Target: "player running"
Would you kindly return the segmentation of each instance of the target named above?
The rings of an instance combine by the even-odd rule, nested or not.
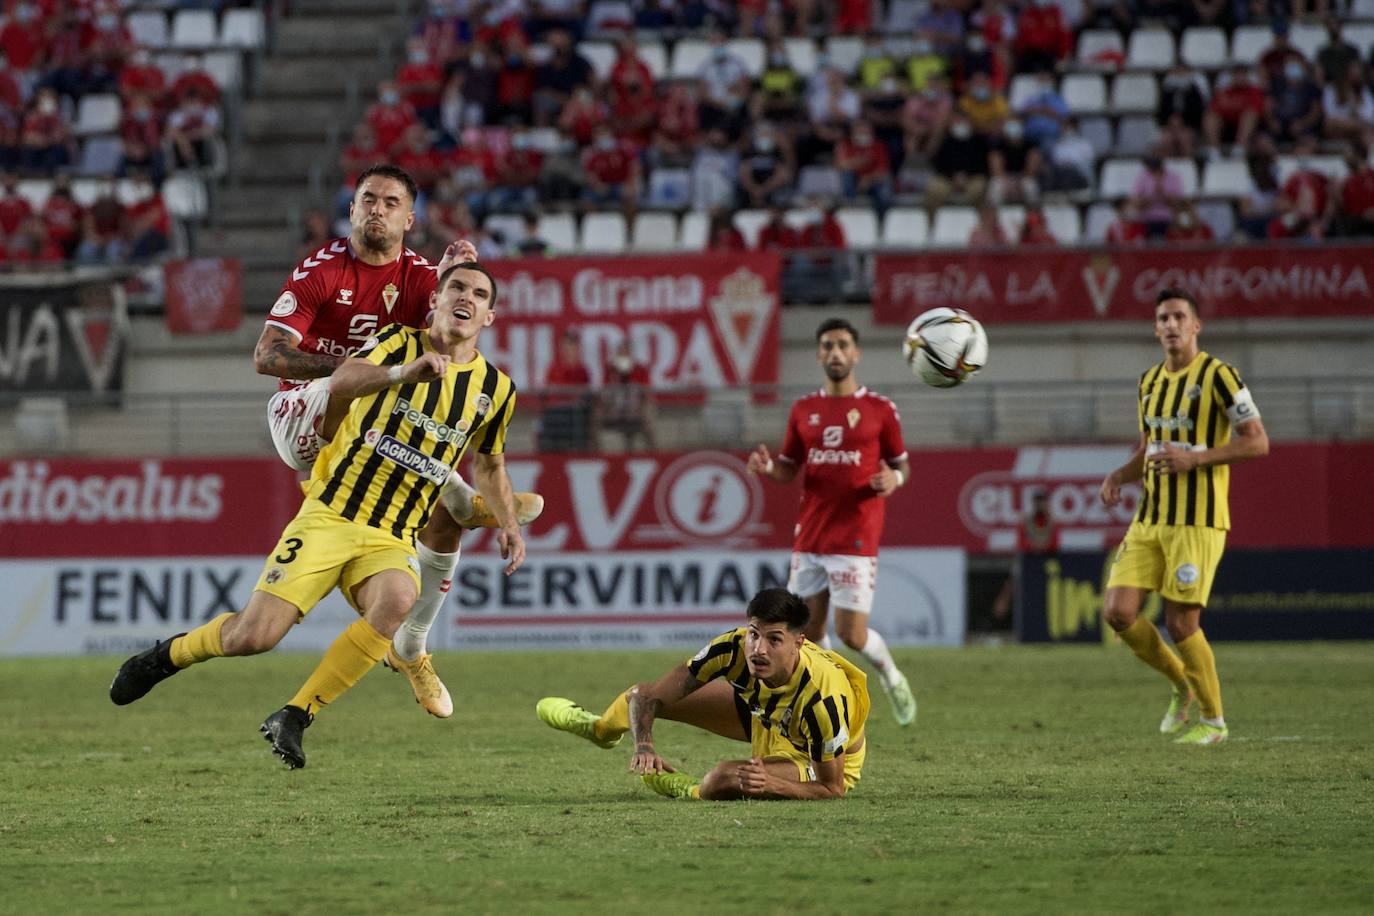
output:
[[[899,416],[892,402],[858,385],[853,372],[861,357],[857,330],[846,320],[833,318],[822,323],[817,332],[818,358],[827,378],[822,390],[798,399],[791,409],[783,447],[775,462],[762,443],[748,458],[747,470],[786,485],[803,472],[801,511],[795,532],[788,589],[804,598],[812,612],[806,636],[826,647],[829,604],[835,604],[835,630],[846,645],[863,655],[877,670],[899,725],[911,725],[918,707],[907,680],[895,663],[882,636],[868,625],[876,580],[878,548],[887,498],[909,478],[908,454],[903,443]]]
[[[329,397],[328,376],[382,327],[395,322],[414,329],[426,326],[439,271],[458,261],[477,262],[476,249],[467,241],[452,244],[438,268],[402,244],[404,235],[414,222],[415,183],[403,169],[378,164],[359,175],[350,209],[351,235],[334,240],[300,262],[286,282],[270,313],[253,355],[257,372],[281,378],[279,389],[269,403],[269,428],[280,458],[298,471],[309,471],[326,440],[320,431]],[[433,667],[426,639],[449,590],[460,555],[462,529],[498,525],[484,501],[455,471],[444,484],[441,497],[447,511],[433,513],[418,538],[421,591],[384,662],[408,676],[418,702],[430,713],[443,719],[453,714],[451,695]],[[529,524],[542,512],[543,498],[527,492],[515,496],[520,525]]]
[[[304,767],[303,732],[322,708],[335,700],[392,650],[392,638],[420,591],[414,533],[425,525],[445,480],[473,443],[475,477],[501,522],[498,537],[508,576],[522,564],[525,552],[503,456],[505,437],[516,402],[514,383],[476,350],[479,333],[495,318],[496,285],[485,269],[472,262],[449,267],[440,279],[433,324],[426,330],[389,325],[334,371],[329,380],[330,403],[324,429],[330,439],[312,468],[304,502],[271,553],[245,610],[223,614],[188,633],[175,636],[124,662],[110,686],[110,697],[119,706],[137,701],[161,681],[194,664],[216,657],[266,653],[336,585],[361,616],[334,641],[317,668],[285,707],[269,716],[260,729],[289,768]]]

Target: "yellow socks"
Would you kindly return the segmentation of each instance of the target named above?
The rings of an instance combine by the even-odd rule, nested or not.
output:
[[[1186,690],[1190,682],[1185,673],[1185,665],[1164,641],[1155,625],[1143,617],[1137,617],[1132,625],[1118,634],[1140,659],[1163,674],[1179,689]]]
[[[392,640],[381,634],[365,620],[360,619],[350,624],[328,649],[323,659],[289,704],[304,710],[313,717],[322,707],[335,700],[358,681],[383,658]]]
[[[593,727],[594,733],[599,740],[614,740],[629,731],[629,692],[628,688],[618,696],[596,722]]]
[[[174,639],[169,649],[171,661],[179,670],[214,657],[222,657],[224,653],[222,645],[221,632],[226,621],[235,614],[226,612],[184,635]]]
[[[1176,645],[1182,657],[1187,679],[1197,697],[1202,717],[1207,720],[1221,721],[1223,717],[1220,685],[1213,653],[1203,631],[1199,630]]]

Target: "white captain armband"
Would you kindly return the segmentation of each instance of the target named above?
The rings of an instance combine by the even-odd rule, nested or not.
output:
[[[387,380],[389,386],[398,384],[402,379],[402,375],[403,367],[399,365],[395,365],[388,368]]]
[[[1232,405],[1226,411],[1229,421],[1233,427],[1250,420],[1258,419],[1260,414],[1254,403],[1250,390],[1246,388],[1242,388],[1235,394]]]

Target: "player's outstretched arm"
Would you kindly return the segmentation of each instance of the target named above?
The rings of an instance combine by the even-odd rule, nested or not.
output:
[[[653,723],[661,709],[682,699],[700,687],[701,683],[691,673],[686,664],[680,664],[655,681],[636,685],[630,692],[629,708],[630,730],[636,748],[629,766],[630,772],[641,774],[675,772],[674,768],[655,752],[652,735]]]
[[[477,452],[473,459],[473,482],[492,510],[501,526],[498,537],[502,558],[508,561],[504,574],[510,575],[520,567],[525,557],[525,546],[518,522],[513,489],[502,455]]]
[[[435,381],[443,376],[450,362],[450,358],[447,354],[428,352],[401,366],[379,366],[364,358],[350,357],[330,376],[329,387],[331,398],[351,399],[370,395],[396,384],[405,383],[423,383]]]
[[[324,354],[312,353],[300,349],[295,338],[284,329],[271,325],[266,325],[254,350],[254,365],[257,373],[287,379],[310,379],[330,376],[341,363],[341,358]]]

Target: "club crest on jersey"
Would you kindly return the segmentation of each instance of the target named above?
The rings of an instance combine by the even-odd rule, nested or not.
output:
[[[845,415],[850,429],[855,429],[861,418],[860,412],[856,408],[851,410]]]
[[[1190,400],[1196,400],[1201,397],[1202,390],[1200,385],[1193,385],[1186,389],[1185,393],[1185,397]]]
[[[295,295],[289,290],[283,292],[276,301],[270,310],[270,314],[275,317],[285,317],[294,313],[297,307],[297,301]]]
[[[340,288],[336,299],[336,303],[351,308],[353,305],[353,299],[354,291],[350,289]]]
[[[485,416],[491,409],[493,403],[491,397],[485,393],[481,393],[477,398],[475,402],[475,412],[477,417]]]
[[[399,297],[399,290],[394,283],[388,283],[382,292],[382,299],[385,307],[388,313],[392,310]]]

